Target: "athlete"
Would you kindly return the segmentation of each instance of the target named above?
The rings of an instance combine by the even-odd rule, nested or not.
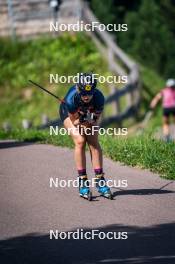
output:
[[[170,116],[173,116],[175,123],[175,79],[168,79],[166,83],[166,87],[159,92],[153,99],[151,102],[150,107],[152,109],[154,109],[159,101],[162,99],[163,115],[163,133],[166,141],[168,142],[171,140],[170,133]]]
[[[104,107],[104,97],[101,91],[96,88],[97,82],[92,73],[85,73],[80,75],[78,82],[77,84],[71,87],[64,98],[64,102],[60,106],[59,113],[64,126],[70,134],[75,146],[74,156],[79,178],[79,195],[85,198],[91,199],[91,194],[88,182],[88,179],[86,171],[86,161],[85,148],[87,143],[90,151],[91,157],[92,165],[94,169],[96,186],[99,193],[104,196],[112,198],[110,190],[106,183],[104,176],[103,169],[102,149],[101,148],[98,139],[98,131],[92,133],[85,133],[87,128],[92,132],[92,127],[98,125],[98,121]]]

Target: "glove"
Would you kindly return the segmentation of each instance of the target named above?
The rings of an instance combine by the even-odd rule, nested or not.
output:
[[[79,119],[80,123],[88,122],[87,121],[86,119],[87,115],[88,114],[79,114]]]

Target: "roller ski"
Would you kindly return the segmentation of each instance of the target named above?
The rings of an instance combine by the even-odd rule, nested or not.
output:
[[[107,186],[106,181],[104,177],[104,174],[99,174],[101,175],[96,175],[95,179],[97,191],[101,194],[100,195],[111,200],[113,199],[113,196],[109,187]]]
[[[79,176],[79,193],[80,197],[82,197],[88,200],[89,201],[93,200],[92,199],[92,194],[89,187],[89,184],[87,176],[86,175],[84,176]]]

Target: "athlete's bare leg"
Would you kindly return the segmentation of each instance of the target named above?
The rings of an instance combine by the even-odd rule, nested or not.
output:
[[[75,134],[74,132],[76,128],[69,117],[67,117],[64,121],[64,126],[69,132],[70,130],[70,135],[73,140],[75,145],[74,156],[75,161],[77,169],[78,170],[85,169],[86,167],[86,158],[85,153],[86,139],[84,135],[81,135],[77,129]]]
[[[101,168],[103,167],[103,161],[102,154],[102,150],[98,140],[98,131],[95,131],[93,135],[86,135],[86,137],[89,148],[91,154],[91,158],[92,164],[94,169]]]
[[[163,116],[163,134],[166,138],[167,137],[170,135],[170,118],[166,116]]]

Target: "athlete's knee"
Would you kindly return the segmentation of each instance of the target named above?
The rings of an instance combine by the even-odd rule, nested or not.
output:
[[[90,149],[93,150],[97,150],[101,151],[101,147],[98,141],[97,142],[93,142],[89,144]]]
[[[76,147],[83,148],[85,147],[86,141],[84,137],[78,136],[80,137],[77,137],[74,141]]]

